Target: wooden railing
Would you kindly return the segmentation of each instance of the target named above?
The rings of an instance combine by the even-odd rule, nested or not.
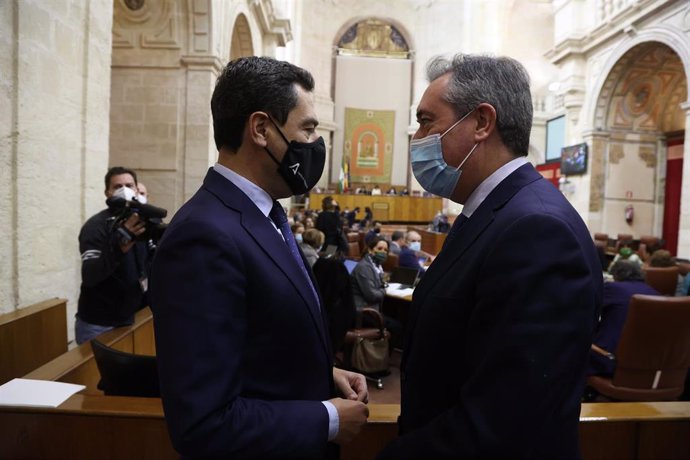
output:
[[[14,378],[20,377],[35,368],[59,356],[67,351],[67,332],[66,299],[51,299],[8,313],[0,315],[0,385]]]
[[[63,354],[42,366],[28,373],[23,377],[29,379],[58,381],[62,382],[82,384],[86,386],[89,393],[99,393],[96,387],[100,377],[89,341]],[[123,327],[112,330],[100,335],[97,339],[106,345],[122,351],[139,354],[155,355],[155,345],[153,331],[152,313],[148,307],[136,313],[134,323],[130,326]]]
[[[431,197],[372,195],[340,194],[324,194],[310,193],[309,209],[321,209],[322,199],[330,195],[338,203],[341,210],[346,208],[353,209],[360,206],[360,212],[356,218],[363,219],[365,206],[371,208],[374,214],[373,219],[385,222],[402,222],[429,223],[439,211],[443,209],[442,199],[438,197]]]
[[[78,460],[108,457],[114,459],[144,458],[154,460],[179,459],[170,442],[160,399],[104,396],[95,391],[92,356],[87,343],[36,370],[25,377],[87,384],[87,390],[70,398],[57,408],[0,407],[0,459],[40,458],[49,460],[67,458]],[[580,437],[583,460],[616,458],[637,459],[665,458],[670,459],[690,458],[690,402],[660,402],[656,403],[587,403],[582,405],[580,423]],[[389,442],[397,436],[397,419],[400,409],[398,404],[371,404],[369,422],[355,440],[341,451],[342,460],[371,459]],[[147,310],[138,314],[134,325],[112,331],[98,338],[117,349],[144,354],[154,353],[151,313]]]

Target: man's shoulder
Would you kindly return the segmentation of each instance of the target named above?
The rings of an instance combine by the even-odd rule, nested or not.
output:
[[[93,215],[83,224],[82,229],[93,228],[93,227],[103,225],[103,223],[114,216],[112,212],[107,208]]]

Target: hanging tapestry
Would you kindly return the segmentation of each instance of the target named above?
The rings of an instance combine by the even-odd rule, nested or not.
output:
[[[349,108],[345,108],[345,126],[343,155],[349,159],[350,177],[350,182],[367,182],[387,184],[391,182],[391,173],[395,115],[395,111],[389,110],[372,110]]]

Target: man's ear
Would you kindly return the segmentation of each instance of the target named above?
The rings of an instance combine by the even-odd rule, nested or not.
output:
[[[255,112],[250,115],[247,123],[248,137],[252,142],[260,147],[266,147],[267,143],[268,132],[267,128],[270,121],[267,114],[264,112]]]
[[[475,142],[478,143],[485,140],[495,131],[496,125],[496,112],[494,107],[487,103],[480,103],[475,110],[476,113],[477,125],[475,129]]]

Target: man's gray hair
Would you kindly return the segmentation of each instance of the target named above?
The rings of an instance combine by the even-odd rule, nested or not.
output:
[[[480,55],[457,54],[450,60],[440,56],[434,58],[427,64],[427,77],[430,82],[448,73],[452,73],[444,99],[455,107],[458,118],[483,103],[489,103],[496,110],[498,134],[505,145],[516,155],[527,156],[533,116],[533,109],[530,88],[530,78],[525,68],[517,61],[511,58]]]
[[[609,270],[609,274],[612,275],[615,281],[644,281],[644,276],[641,267],[635,262],[624,259],[620,259],[614,263]]]

